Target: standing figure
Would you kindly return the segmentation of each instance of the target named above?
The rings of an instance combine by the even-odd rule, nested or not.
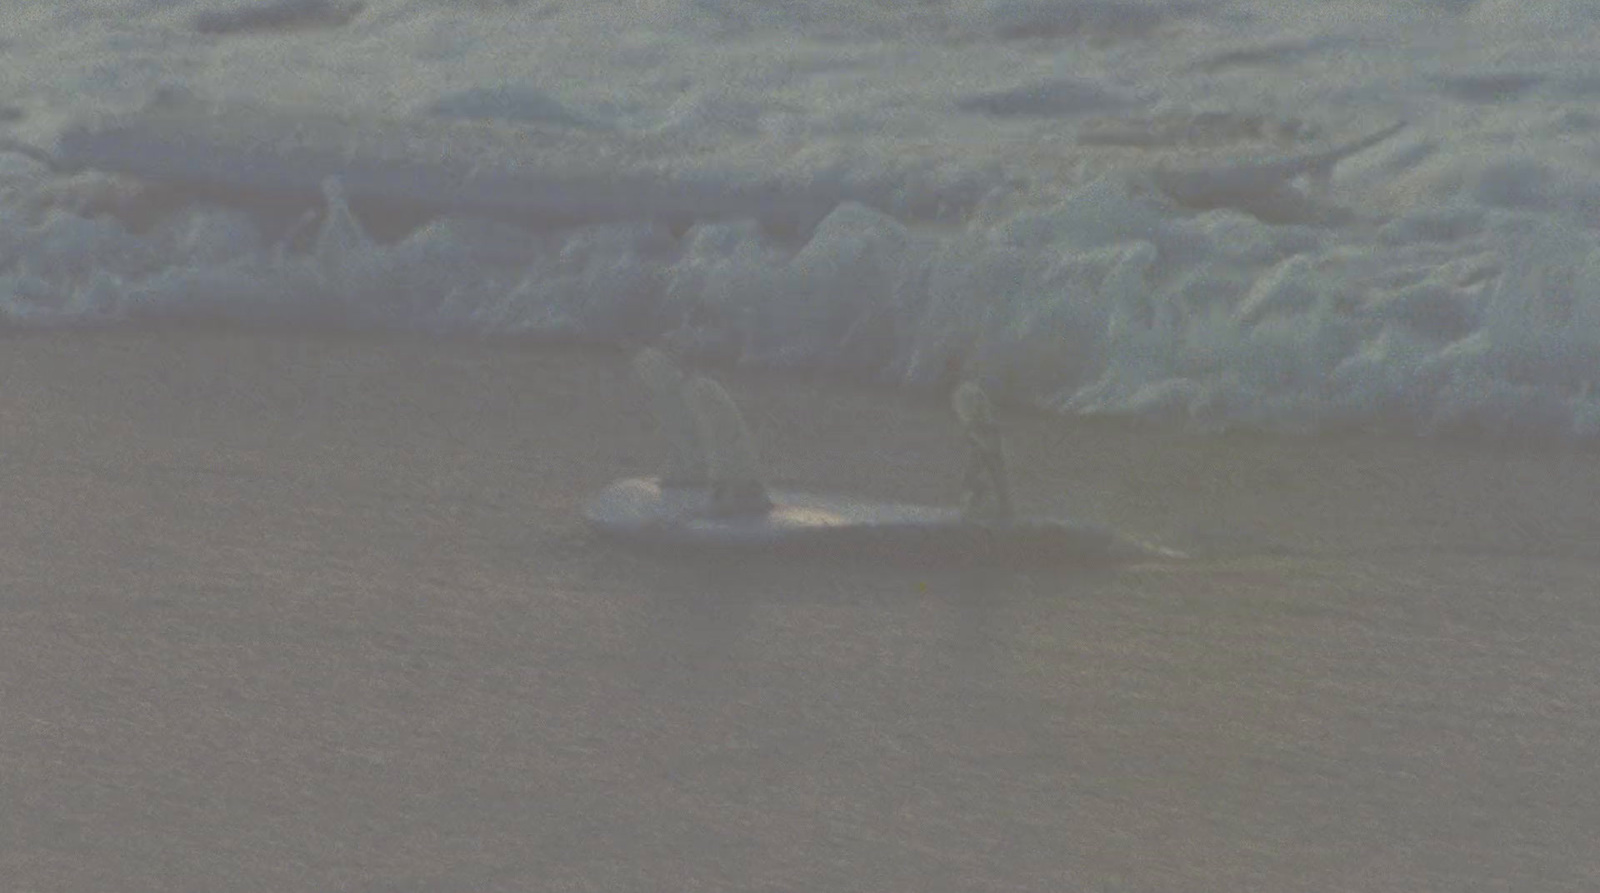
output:
[[[962,515],[964,520],[994,522],[1011,520],[1012,507],[1005,467],[1003,442],[987,396],[978,384],[968,381],[957,387],[952,396],[952,407],[963,428],[969,450],[963,478]]]

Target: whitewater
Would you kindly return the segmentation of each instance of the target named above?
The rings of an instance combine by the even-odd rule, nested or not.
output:
[[[0,314],[9,328],[109,326],[176,320],[673,345],[687,353],[753,366],[822,369],[909,387],[941,383],[957,363],[1004,401],[1057,411],[1157,418],[1208,429],[1239,426],[1306,432],[1352,427],[1511,438],[1600,439],[1600,139],[1600,9],[1580,0],[1343,0],[1310,4],[1040,0],[898,3],[833,0],[638,0],[634,2],[66,0],[12,11],[0,59]]]

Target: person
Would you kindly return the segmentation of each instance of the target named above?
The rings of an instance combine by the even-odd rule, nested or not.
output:
[[[732,398],[718,382],[704,375],[694,375],[684,387],[684,398],[692,412],[706,452],[706,464],[711,487],[709,513],[716,518],[766,514],[774,505],[761,479],[759,459],[750,434]]]
[[[707,512],[712,517],[735,517],[766,514],[774,506],[761,477],[759,458],[753,440],[732,398],[718,382],[702,374],[686,374],[668,354],[648,346],[634,354],[633,369],[652,392],[652,409],[669,445],[669,458],[657,482],[662,488],[704,489],[708,495]]]
[[[1005,467],[1003,441],[988,398],[980,386],[969,380],[958,385],[952,395],[952,407],[963,428],[968,451],[963,480],[961,510],[963,519],[971,521],[998,522],[1009,521],[1012,517],[1012,507]]]
[[[668,456],[659,476],[660,486],[668,488],[708,487],[707,455],[695,417],[685,398],[686,377],[675,361],[662,351],[652,347],[645,347],[637,352],[633,359],[633,370],[650,391],[652,412],[668,444]]]

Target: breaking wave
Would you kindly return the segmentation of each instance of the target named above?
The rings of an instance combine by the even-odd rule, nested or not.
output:
[[[12,327],[77,326],[187,318],[412,332],[670,343],[686,351],[760,366],[833,368],[874,380],[913,385],[938,384],[956,362],[1006,399],[1073,413],[1161,417],[1203,427],[1242,425],[1305,431],[1352,425],[1514,436],[1600,438],[1600,246],[1592,232],[1549,213],[1481,204],[1415,213],[1364,229],[1271,224],[1238,210],[1184,211],[1126,177],[1093,178],[1053,204],[1004,210],[978,208],[965,226],[912,225],[860,203],[845,200],[801,239],[772,234],[755,219],[720,220],[679,228],[651,222],[606,223],[541,231],[474,217],[443,216],[389,242],[374,239],[331,180],[318,221],[274,230],[243,210],[195,202],[138,233],[114,216],[85,210],[115,199],[110,181],[93,179],[74,193],[35,161],[11,155],[0,169],[7,198],[0,206],[0,314]]]

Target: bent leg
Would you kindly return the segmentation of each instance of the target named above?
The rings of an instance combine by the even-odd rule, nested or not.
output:
[[[671,487],[705,486],[708,482],[707,457],[694,416],[684,395],[685,376],[671,359],[659,350],[647,347],[638,352],[633,359],[633,369],[651,393],[651,410],[669,446],[668,457],[660,475],[661,485]]]
[[[721,516],[763,514],[771,509],[772,503],[762,482],[758,456],[753,441],[736,405],[723,387],[712,379],[696,375],[687,383],[683,393],[697,423],[700,440],[706,447],[708,475],[712,486],[712,513]]]

